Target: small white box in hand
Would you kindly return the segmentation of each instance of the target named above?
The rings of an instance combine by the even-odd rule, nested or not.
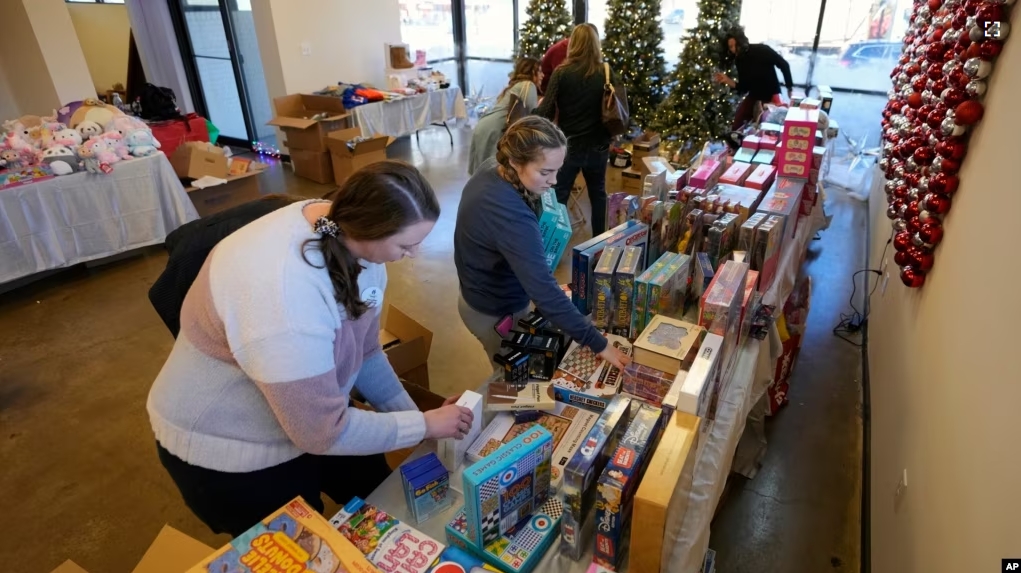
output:
[[[442,463],[452,475],[458,472],[459,468],[464,464],[466,452],[480,434],[483,423],[483,396],[473,391],[465,391],[456,404],[471,410],[474,416],[472,426],[463,439],[446,438],[437,441],[437,454]]]

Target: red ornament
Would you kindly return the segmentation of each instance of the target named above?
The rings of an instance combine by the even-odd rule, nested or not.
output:
[[[934,256],[931,251],[917,247],[911,247],[907,252],[911,262],[909,264],[910,266],[923,271],[928,271],[932,269],[934,262]]]
[[[931,84],[932,85],[928,86],[930,91],[941,94],[949,87],[948,81],[945,77],[937,80],[931,80]]]
[[[930,165],[935,156],[935,152],[933,148],[928,146],[921,146],[914,150],[912,157],[920,165]]]
[[[942,225],[936,222],[930,221],[923,224],[916,237],[922,242],[922,244],[930,248],[933,248],[940,243],[943,237],[943,230]]]
[[[972,43],[963,51],[964,55],[963,59],[967,60],[973,58],[979,58],[981,55],[981,43]]]
[[[924,119],[926,124],[933,129],[939,129],[946,116],[946,111],[944,110],[936,109],[929,113]]]
[[[924,75],[919,74],[912,77],[911,82],[912,89],[916,92],[920,92],[926,89],[929,81],[930,81],[928,77]]]
[[[909,265],[913,262],[913,258],[910,255],[909,250],[902,251],[896,251],[894,254],[894,259],[895,263],[900,267],[905,267]],[[909,247],[910,249],[915,247]]]
[[[955,108],[968,99],[968,94],[961,88],[953,87],[945,90],[941,96],[942,101],[951,109]]]
[[[951,200],[949,196],[931,192],[923,198],[922,206],[927,210],[942,215],[948,213],[951,207]],[[913,232],[917,232],[921,229],[914,229]],[[931,187],[931,180],[930,182],[930,189]]]
[[[931,192],[949,196],[955,193],[959,186],[959,179],[956,175],[948,174],[944,172],[940,172],[932,175],[929,180],[928,187]]]
[[[905,173],[904,179],[908,187],[917,188],[920,182],[921,177],[921,173]]]
[[[917,62],[911,62],[902,68],[905,74],[906,73],[909,77],[913,77],[920,74],[922,70],[921,64]]]
[[[973,125],[982,119],[984,112],[984,107],[978,100],[967,100],[955,107],[955,123],[958,125]]]
[[[996,22],[1001,22],[1006,20],[1004,11],[1001,5],[990,3],[984,3],[976,9],[972,15],[976,16],[976,21],[979,27],[986,29],[987,23]]]
[[[901,231],[896,233],[893,240],[894,249],[898,252],[905,251],[913,245],[911,234],[906,231]]]
[[[1003,42],[998,40],[989,39],[979,43],[979,55],[983,60],[990,61],[999,56],[1003,48]]]
[[[925,284],[925,275],[924,271],[918,270],[911,266],[906,266],[902,268],[900,277],[903,283],[910,288],[919,288]]]
[[[932,12],[934,13],[942,7],[943,0],[928,0],[927,4]]]
[[[907,220],[917,219],[920,215],[920,209],[918,201],[908,201],[904,210],[902,217]]]
[[[926,69],[926,75],[932,80],[936,80],[945,77],[942,67],[943,67],[941,63],[930,63]]]
[[[925,49],[925,56],[928,61],[935,63],[942,63],[946,60],[947,50],[945,46],[941,43],[931,43]]]
[[[941,28],[935,28],[929,35],[927,39],[930,42],[941,42],[945,31]]]
[[[945,158],[949,158],[958,161],[962,161],[966,155],[967,149],[966,143],[960,137],[952,137],[938,143],[935,148],[937,153]]]
[[[923,102],[921,94],[919,91],[914,91],[908,96],[907,101],[908,105],[912,108],[918,108],[922,106]]]
[[[906,219],[906,230],[913,235],[918,232],[923,224],[920,218],[916,217],[915,219]]]
[[[948,175],[956,175],[959,171],[961,166],[960,162],[951,158],[941,158],[934,161],[933,166],[938,168],[939,171]]]

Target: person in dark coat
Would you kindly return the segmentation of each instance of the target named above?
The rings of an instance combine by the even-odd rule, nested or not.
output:
[[[757,103],[767,103],[780,104],[780,84],[775,70],[779,68],[784,78],[788,99],[793,95],[793,82],[790,67],[787,61],[771,47],[765,44],[749,44],[748,39],[742,31],[738,30],[730,34],[727,39],[727,50],[736,63],[738,77],[736,81],[720,71],[715,74],[713,79],[745,95],[738,107],[732,125],[732,130],[736,130],[753,119]]]

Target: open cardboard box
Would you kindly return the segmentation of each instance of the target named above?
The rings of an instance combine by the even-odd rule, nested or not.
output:
[[[160,532],[131,573],[180,573],[187,570],[197,564],[211,554],[215,549],[165,524]],[[52,573],[89,573],[69,559],[52,571]]]
[[[273,99],[276,117],[266,123],[280,128],[285,132],[287,149],[299,149],[309,151],[326,152],[325,138],[328,133],[346,127],[351,116],[346,112],[342,99],[337,97],[302,94],[293,94]],[[319,114],[326,114],[319,119],[310,119]]]
[[[387,160],[386,150],[396,139],[378,134],[369,139],[359,142],[353,146],[349,146],[349,142],[361,135],[361,128],[349,128],[332,132],[327,135],[326,144],[331,154],[334,180],[337,186],[341,186],[355,171],[370,164]]]
[[[433,333],[397,308],[388,304],[381,317],[380,339],[385,348],[384,352],[394,370],[399,377],[425,389],[429,390],[428,358],[431,347]],[[396,338],[397,344],[392,344]]]
[[[249,171],[243,174],[226,176],[222,175],[217,177],[226,179],[227,183],[205,188],[188,187],[186,190],[200,216],[204,217],[238,205],[259,199],[262,195],[258,176],[265,171],[267,165],[253,161],[249,166]]]
[[[169,159],[176,175],[181,178],[198,179],[205,176],[224,178],[228,173],[228,162],[223,149],[213,146],[207,142],[185,142],[177,147]]]

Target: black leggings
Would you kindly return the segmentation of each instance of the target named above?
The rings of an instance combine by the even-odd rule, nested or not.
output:
[[[365,498],[382,483],[391,472],[383,454],[364,456],[318,456],[306,454],[273,467],[246,473],[234,473],[222,472],[191,465],[170,453],[157,442],[159,459],[179,489],[187,506],[215,533],[227,533],[235,538],[299,495],[311,506],[321,513],[325,510],[320,494],[325,492],[335,503],[346,504],[354,496]]]

